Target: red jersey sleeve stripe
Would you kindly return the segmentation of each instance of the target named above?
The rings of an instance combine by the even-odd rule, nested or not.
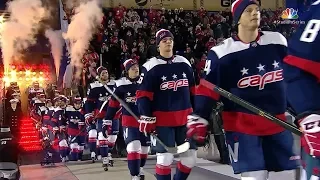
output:
[[[316,76],[319,81],[320,79],[320,63],[318,62],[317,62],[302,58],[290,55],[289,55],[285,57],[284,62],[290,65],[294,66],[307,72],[312,74],[312,75]]]
[[[220,96],[220,95],[214,92],[213,90],[209,89],[206,87],[200,84],[200,85],[197,86],[196,91],[196,95],[205,96],[210,98],[214,100],[219,100]]]
[[[136,97],[137,99],[145,97],[149,98],[152,102],[154,93],[149,91],[137,90],[136,95]]]

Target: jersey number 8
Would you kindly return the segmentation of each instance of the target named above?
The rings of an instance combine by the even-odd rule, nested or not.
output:
[[[317,36],[320,29],[320,20],[313,19],[309,21],[304,30],[300,38],[300,41],[309,43],[314,42]]]

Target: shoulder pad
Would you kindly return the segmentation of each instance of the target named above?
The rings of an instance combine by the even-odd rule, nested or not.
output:
[[[130,81],[125,77],[123,77],[115,81],[116,87],[119,87],[125,85],[132,84],[131,81]]]
[[[67,106],[66,109],[66,111],[74,111],[76,110],[72,107],[74,106]]]
[[[287,41],[287,40],[282,34],[278,32],[266,31],[262,31],[263,35],[261,37],[261,43],[262,43],[261,45],[275,44],[282,45],[287,47],[288,46]]]
[[[109,85],[115,85],[115,80],[111,80],[106,84]]]
[[[53,110],[56,112],[62,110],[60,107],[57,107]]]
[[[190,61],[185,58],[185,57],[178,55],[176,55],[174,59],[175,62],[178,62],[185,63],[189,66],[191,67],[191,63],[189,62]]]
[[[44,111],[48,109],[44,106],[42,106],[38,108],[42,111]]]
[[[50,110],[54,110],[56,108],[52,107],[47,108]]]
[[[168,63],[162,60],[160,60],[155,57],[154,57],[150,59],[145,63],[144,62],[143,67],[148,71],[149,71],[153,68],[158,65],[164,64]]]
[[[102,87],[102,84],[98,81],[94,81],[96,82],[90,83],[90,88],[93,89],[98,87]]]

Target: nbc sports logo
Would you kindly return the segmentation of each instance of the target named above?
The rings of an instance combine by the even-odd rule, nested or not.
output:
[[[286,8],[282,13],[281,18],[283,19],[292,20],[297,19],[299,18],[298,13],[298,11],[292,8]]]

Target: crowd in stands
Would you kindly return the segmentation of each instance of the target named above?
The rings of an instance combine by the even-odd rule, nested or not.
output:
[[[117,78],[121,77],[122,73],[122,64],[125,60],[130,58],[138,61],[141,66],[144,63],[151,57],[157,56],[158,52],[155,43],[155,34],[159,29],[164,28],[170,30],[174,36],[174,50],[176,54],[186,57],[191,63],[194,69],[195,75],[197,81],[204,68],[207,51],[212,47],[218,44],[225,39],[237,33],[237,26],[233,23],[231,11],[228,9],[218,12],[209,12],[202,8],[197,11],[186,11],[182,8],[173,10],[164,8],[160,9],[139,9],[127,8],[119,4],[118,7],[111,9],[104,9],[104,18],[99,31],[91,43],[91,46],[84,58],[85,68],[85,80],[83,83],[87,84],[94,81],[94,70],[100,63],[99,58],[99,54],[101,54],[102,60],[102,65],[108,68],[110,74]],[[278,23],[283,9],[280,8],[275,11],[264,9],[261,10],[261,30],[277,31],[282,33],[285,37],[289,37],[295,29],[292,25]]]

